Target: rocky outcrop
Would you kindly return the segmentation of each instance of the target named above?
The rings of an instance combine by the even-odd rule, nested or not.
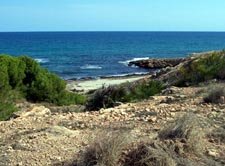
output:
[[[151,69],[161,69],[167,67],[173,67],[185,61],[187,59],[185,58],[175,58],[173,59],[153,59],[143,60],[133,61],[129,62],[128,66],[134,66],[132,65],[137,66],[142,68]]]

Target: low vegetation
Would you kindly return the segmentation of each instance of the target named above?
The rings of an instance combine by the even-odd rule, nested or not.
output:
[[[77,165],[80,166],[92,166],[96,165],[103,166],[115,166],[119,165],[120,159],[123,153],[124,148],[126,147],[130,140],[129,135],[127,132],[115,131],[107,131],[109,132],[103,131],[105,132],[98,133],[98,135],[92,143],[86,149],[82,155],[80,160],[79,160]]]
[[[10,93],[14,93],[21,97],[33,102],[45,102],[52,103],[58,105],[81,104],[85,102],[85,98],[80,95],[68,92],[65,89],[66,85],[65,81],[61,79],[56,75],[50,72],[43,68],[34,60],[26,56],[17,57],[13,57],[8,55],[0,55],[0,73],[1,77],[0,82],[0,93],[5,96],[9,96]],[[7,101],[9,98],[2,100],[4,97],[0,97],[1,109],[1,114],[0,118],[3,120],[8,118],[13,111],[17,110],[12,106],[13,100]]]
[[[98,110],[101,108],[106,108],[113,107],[119,102],[130,102],[137,101],[149,98],[149,97],[161,92],[162,89],[164,88],[162,83],[158,81],[144,81],[142,82],[132,83],[128,83],[117,86],[102,87],[102,88],[94,92],[91,96],[87,103],[87,109],[90,110]]]
[[[4,103],[0,102],[0,121],[7,120],[9,119],[14,112],[18,111],[18,110],[14,105],[13,103]]]
[[[162,144],[155,142],[151,142],[153,143],[142,143],[136,148],[129,152],[128,155],[127,155],[123,165],[126,166],[176,166],[176,161],[171,157],[170,150]]]
[[[196,58],[195,57],[186,64],[182,66],[179,70],[179,76],[178,80],[179,80],[176,84],[180,86],[196,84],[209,80],[214,79],[225,79],[225,51],[219,51],[221,52],[217,52],[207,53]]]
[[[213,86],[208,87],[211,88],[208,93],[204,98],[204,101],[207,103],[211,103],[220,104],[218,103],[224,104],[225,102],[225,87],[220,85],[216,85],[216,86],[213,87]]]
[[[135,142],[129,139],[130,135],[125,132],[115,131],[102,132],[101,134],[98,133],[96,138],[83,152],[78,160],[73,162],[67,165],[74,166],[92,166],[96,165],[103,166],[168,166],[180,166],[215,165],[220,165],[220,163],[206,155],[206,150],[207,144],[206,135],[201,125],[202,119],[199,119],[195,114],[189,113],[177,119],[173,122],[165,125],[166,127],[161,130],[157,138],[148,140]]]

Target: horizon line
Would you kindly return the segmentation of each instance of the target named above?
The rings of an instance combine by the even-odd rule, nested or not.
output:
[[[195,33],[195,32],[199,33],[203,32],[201,33],[208,33],[206,32],[211,33],[209,32],[214,33],[212,32],[216,33],[215,32],[221,33],[225,32],[225,31],[190,31],[186,30],[188,31],[184,30],[186,31],[181,30],[161,31],[141,31],[143,30],[137,31],[128,31],[130,30],[126,31],[124,30],[118,31],[114,30],[116,31],[101,30],[103,31],[98,30],[94,31],[88,31],[90,30],[84,31],[79,31],[81,30],[75,31],[60,31],[62,30],[56,31],[45,31],[39,30],[41,31],[37,31],[33,30],[35,31],[0,31],[0,33],[31,33],[46,32],[188,32],[186,33],[191,32]]]

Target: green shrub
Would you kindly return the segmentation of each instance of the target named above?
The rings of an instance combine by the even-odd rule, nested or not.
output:
[[[60,106],[67,105],[73,105],[74,103],[83,105],[83,103],[84,105],[86,101],[86,97],[82,95],[68,92],[67,91],[63,91],[65,92],[60,93],[57,98],[53,101],[52,102]]]
[[[50,73],[46,70],[41,69],[35,76],[35,78],[31,83],[31,85],[27,87],[27,97],[28,99],[36,102],[36,101],[40,101],[53,102],[57,97],[58,99],[58,95],[64,91],[66,85],[64,81],[62,80],[57,76],[51,73]]]
[[[164,88],[162,83],[158,81],[146,81],[148,82],[143,82],[139,84],[138,84],[131,89],[129,95],[128,93],[126,97],[125,97],[127,101],[132,101],[145,99],[149,98],[149,97],[154,95],[160,93],[163,89]]]
[[[33,59],[26,56],[17,57],[13,57],[6,55],[0,55],[0,72],[1,76],[0,85],[0,90],[17,90],[24,94],[27,99],[36,102],[48,102],[56,104],[70,104],[83,103],[84,97],[73,93],[65,92],[66,85],[65,81],[61,79],[56,75],[44,69]],[[62,97],[62,102],[61,100]]]
[[[14,96],[24,97],[28,100],[35,102],[46,102],[53,103],[59,105],[84,104],[85,100],[84,96],[79,95],[74,93],[67,92],[65,91],[66,85],[65,81],[60,78],[56,75],[44,69],[33,59],[26,56],[17,57],[13,57],[8,55],[0,55],[0,73],[1,77],[0,82],[0,100],[5,109],[9,102],[9,109],[4,110],[1,111],[2,115],[7,116],[14,110],[11,106],[11,103],[17,99],[13,98],[10,94],[14,93]],[[6,101],[4,96],[9,96],[11,97],[6,97]]]
[[[225,77],[225,52],[223,51],[219,52],[217,52],[209,53],[203,56],[196,58],[188,63],[188,64],[181,67],[179,73],[180,71],[180,80],[177,84],[181,86],[188,84],[196,84],[200,82],[206,81],[212,79],[224,79]]]
[[[86,106],[88,110],[98,110],[101,108],[108,108],[113,107],[118,104],[116,103],[119,102],[131,102],[145,99],[149,98],[149,97],[161,92],[162,89],[164,88],[162,83],[158,81],[141,81],[143,82],[131,83],[127,83],[120,85],[115,86],[103,87],[95,92],[89,99]]]
[[[22,99],[23,97],[20,92],[16,90],[5,89],[0,91],[0,121],[3,120],[7,120],[11,117],[14,112],[18,111],[18,110],[15,106],[14,102]]]
[[[126,100],[124,99],[127,93],[123,87],[121,86],[111,86],[107,87],[103,87],[100,89],[94,92],[94,93],[90,98],[88,101],[86,106],[88,110],[99,110],[101,108],[105,108],[114,107],[116,103],[117,102],[121,101],[121,102]]]
[[[18,111],[18,109],[13,105],[15,104],[9,103],[4,103],[0,102],[0,121],[8,120],[12,115],[14,112]]]

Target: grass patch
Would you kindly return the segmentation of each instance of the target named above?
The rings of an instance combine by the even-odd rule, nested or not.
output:
[[[132,83],[128,83],[116,86],[103,87],[100,89],[94,92],[94,93],[89,99],[86,106],[88,110],[98,110],[102,108],[106,108],[113,107],[118,103],[116,102],[130,102],[137,101],[149,98],[149,97],[161,92],[162,89],[164,88],[162,83],[158,81],[141,81],[143,82]]]
[[[187,114],[186,113],[183,117],[176,119],[173,123],[166,126],[163,130],[159,132],[159,138],[162,140],[176,140],[181,141],[185,143],[184,150],[184,151],[191,152],[197,154],[201,154],[203,153],[205,149],[204,140],[205,134],[202,127],[201,123],[201,119],[198,118],[195,114],[191,113]]]
[[[113,131],[115,132],[109,131],[107,132],[103,132],[98,134],[98,135],[92,143],[86,148],[79,161],[77,165],[80,166],[93,166],[97,165],[102,166],[115,166],[119,165],[120,160],[124,149],[127,145],[129,142],[129,134],[125,132],[117,131],[119,132]]]
[[[155,141],[154,143],[148,144],[141,144],[135,149],[129,152],[128,155],[127,155],[123,165],[126,166],[176,166],[176,162],[174,160],[171,156],[169,151],[168,148],[162,146],[162,144],[157,144]]]
[[[219,128],[213,130],[209,135],[210,138],[213,138],[213,140],[219,143],[224,143],[225,145],[225,125],[224,125]]]
[[[209,87],[210,89],[207,95],[208,96],[206,96],[203,98],[204,102],[208,103],[212,103],[219,104],[219,103],[224,104],[225,102],[225,87],[222,85],[215,85],[217,86],[212,87],[214,86]]]

